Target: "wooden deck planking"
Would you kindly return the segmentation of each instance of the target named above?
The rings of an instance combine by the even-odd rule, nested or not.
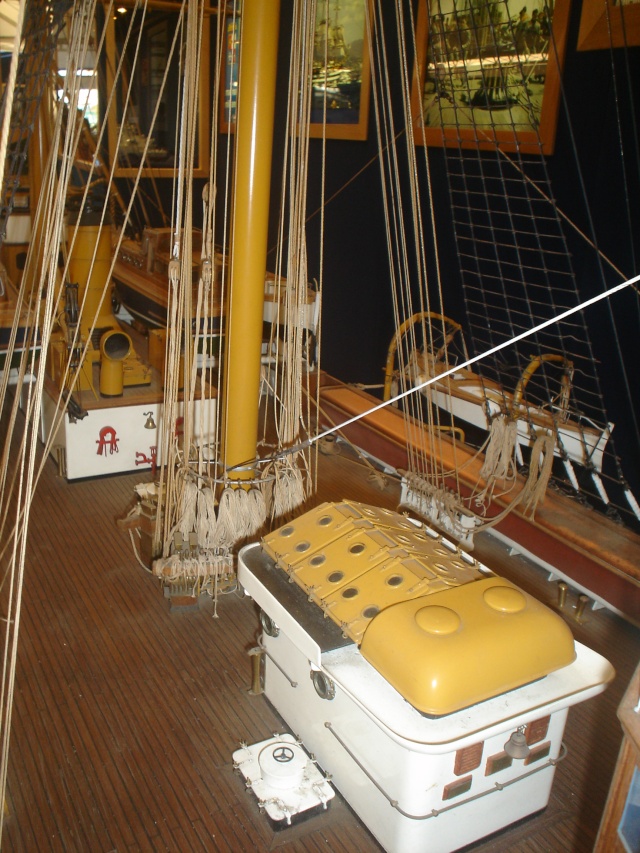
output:
[[[275,834],[230,765],[239,741],[255,742],[286,728],[264,698],[249,695],[250,667],[247,650],[256,643],[258,624],[253,603],[234,594],[220,597],[216,620],[210,603],[196,610],[172,612],[156,581],[137,564],[128,535],[117,528],[114,520],[126,512],[136,483],[151,476],[147,473],[70,484],[59,478],[54,465],[48,461],[33,508],[19,652],[6,818],[3,837],[4,849],[12,851],[122,851],[280,850],[286,853],[326,850],[348,853],[380,850],[374,839],[339,798],[325,815]],[[593,845],[621,737],[615,711],[640,654],[640,631],[608,611],[586,612],[583,626],[575,622],[571,606],[564,613],[577,638],[606,655],[618,669],[618,678],[605,694],[570,710],[565,738],[570,754],[558,767],[549,805],[543,813],[475,845],[477,851],[590,851]],[[395,507],[399,490],[392,480],[382,491],[347,449],[337,456],[320,457],[320,488],[316,500],[349,498]],[[505,557],[503,545],[482,536],[476,554],[537,596],[552,603],[555,589],[540,571],[517,557]]]
[[[71,822],[78,820],[89,829],[95,828],[95,820],[88,821],[86,812],[75,818],[74,802],[81,811],[86,801],[82,796],[83,765],[91,773],[91,763],[84,765],[77,749],[73,723],[68,713],[68,704],[49,689],[48,680],[57,678],[58,674],[55,667],[51,667],[45,648],[41,660],[34,662],[30,678],[25,680],[16,697],[14,713],[19,718],[25,715],[30,716],[34,729],[34,736],[19,750],[25,762],[30,760],[36,771],[34,776],[28,775],[24,779],[33,785],[34,802],[38,802],[38,785],[43,787],[52,810],[60,808],[61,814],[70,817]],[[72,796],[63,797],[56,773],[60,773],[68,790],[74,788]],[[69,768],[68,778],[62,775],[62,768]],[[24,624],[23,633],[30,629]],[[87,759],[92,759],[93,750]]]

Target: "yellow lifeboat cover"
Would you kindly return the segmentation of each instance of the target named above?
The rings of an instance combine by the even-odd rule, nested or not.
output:
[[[561,617],[507,580],[494,576],[427,596],[398,603],[383,610],[371,620],[364,634],[360,648],[361,654],[413,706],[424,713],[439,715],[450,713],[529,683],[569,664],[575,659],[574,641],[570,629]]]
[[[450,713],[524,685],[570,663],[576,658],[572,633],[561,617],[505,579],[496,576],[460,548],[430,528],[399,513],[354,502],[324,503],[262,538],[262,548],[289,577],[303,589],[312,606],[317,606],[359,647],[362,655],[415,709],[435,716]]]

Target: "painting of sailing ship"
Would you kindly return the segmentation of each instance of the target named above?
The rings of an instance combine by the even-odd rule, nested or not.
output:
[[[543,2],[530,7],[500,0],[491,3],[437,4],[426,18],[424,5],[419,11],[418,39],[420,51],[424,50],[419,59],[420,99],[416,94],[416,108],[421,109],[421,122],[431,143],[438,137],[433,128],[444,129],[443,144],[455,144],[455,134],[469,135],[469,146],[473,147],[473,139],[485,137],[489,143],[499,139],[506,150],[514,150],[516,141],[542,144],[543,150],[552,151],[559,81],[564,53],[567,5],[563,3],[549,5]]]
[[[312,102],[310,116],[310,123],[313,135],[319,135],[319,128],[340,125],[362,127],[361,132],[353,137],[353,128],[344,138],[362,138],[366,130],[366,124],[369,89],[369,63],[367,30],[369,14],[367,10],[368,0],[332,0],[332,2],[317,4],[313,52]],[[336,131],[330,131],[331,137],[336,138]]]
[[[438,4],[439,13],[431,16],[431,34],[423,103],[425,125],[432,126],[442,123],[464,127],[492,126],[497,129],[533,130],[539,125],[553,24],[552,14],[544,3],[531,9],[518,3],[519,11],[515,12],[516,3],[470,4],[466,7],[442,2]],[[442,111],[436,108],[437,99],[448,102]],[[525,98],[523,91],[526,86],[528,90]]]
[[[359,54],[353,40],[348,44],[345,38],[345,26],[340,17],[344,4],[335,3],[331,9],[332,18],[319,17],[315,34],[314,47],[314,60],[316,64],[313,83],[315,111],[312,111],[312,118],[319,119],[318,111],[322,110],[326,93],[328,110],[356,111],[359,105],[359,90],[362,80],[362,46]],[[360,4],[360,20],[352,21],[347,19],[347,27],[360,27],[354,31],[360,36],[364,28],[364,6]],[[349,116],[342,114],[340,121],[349,122]],[[348,9],[346,15],[352,14],[352,9]],[[318,15],[323,15],[322,7]]]

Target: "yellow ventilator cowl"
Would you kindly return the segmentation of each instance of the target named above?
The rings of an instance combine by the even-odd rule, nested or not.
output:
[[[570,630],[560,616],[503,578],[490,577],[429,595],[391,605],[376,615],[366,627],[360,649],[363,656],[407,701],[421,712],[433,715],[448,714],[529,683],[571,663],[575,657],[574,641]]]
[[[124,379],[124,362],[132,352],[132,342],[129,336],[119,329],[111,329],[102,336],[100,343],[101,364],[100,369],[100,393],[104,396],[119,396],[123,395]]]

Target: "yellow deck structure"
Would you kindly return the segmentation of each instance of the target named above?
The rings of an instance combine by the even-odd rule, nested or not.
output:
[[[464,551],[428,527],[397,512],[348,501],[323,504],[264,537],[263,549],[359,648],[362,655],[409,703],[422,712],[434,715],[447,714],[534,681],[571,663],[576,658],[572,634],[560,616],[508,581],[498,577]]]

